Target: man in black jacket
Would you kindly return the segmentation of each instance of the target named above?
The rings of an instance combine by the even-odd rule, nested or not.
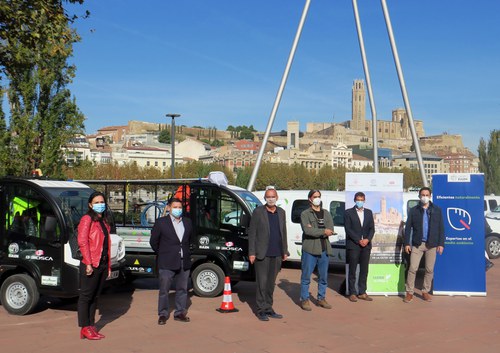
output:
[[[273,308],[273,294],[277,275],[281,268],[282,260],[286,260],[289,255],[287,245],[286,217],[284,210],[276,205],[278,198],[275,188],[267,187],[265,194],[266,205],[257,207],[253,212],[249,229],[249,260],[254,265],[257,285],[256,296],[257,314],[257,318],[262,321],[269,321],[269,318],[281,319],[283,316],[275,312]]]
[[[176,287],[174,320],[189,323],[190,319],[187,315],[187,291],[189,274],[191,265],[189,248],[190,240],[193,230],[192,224],[190,219],[186,217],[182,217],[182,201],[174,197],[170,202],[170,214],[164,217],[158,218],[155,223],[151,232],[150,244],[152,248],[157,255],[157,263],[159,271],[158,325],[164,325],[169,317],[169,301],[168,297],[170,286],[174,279],[176,282]]]
[[[432,297],[429,293],[431,289],[436,258],[436,253],[442,254],[444,249],[444,225],[441,209],[430,201],[431,193],[431,189],[427,187],[422,187],[419,192],[420,203],[411,209],[409,213],[405,228],[404,244],[406,253],[411,254],[410,259],[410,263],[406,283],[406,295],[403,301],[408,304],[413,298],[416,273],[422,257],[425,253],[425,273],[422,292],[423,299],[428,302],[432,301]]]

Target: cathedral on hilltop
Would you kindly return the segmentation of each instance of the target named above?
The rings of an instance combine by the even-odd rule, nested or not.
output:
[[[352,113],[351,120],[345,121],[341,123],[308,123],[306,129],[306,133],[318,136],[321,135],[329,135],[332,140],[338,143],[349,145],[372,146],[373,131],[372,127],[373,121],[366,119],[366,93],[364,80],[359,79],[354,81],[352,88]],[[392,117],[391,121],[377,119],[377,136],[379,147],[385,147],[400,150],[409,150],[412,143],[411,134],[408,117],[404,108],[398,108],[392,111]],[[423,122],[419,120],[414,120],[416,132],[419,138],[425,136]]]

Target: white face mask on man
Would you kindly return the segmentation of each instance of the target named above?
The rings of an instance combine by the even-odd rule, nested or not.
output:
[[[322,201],[320,197],[315,197],[317,198],[313,198],[312,203],[315,206],[320,206]]]
[[[430,201],[430,197],[428,196],[422,196],[420,199],[421,202],[423,202],[421,203],[425,205],[429,203]]]
[[[268,206],[272,207],[276,205],[277,199],[278,198],[272,197],[268,197],[265,199]]]

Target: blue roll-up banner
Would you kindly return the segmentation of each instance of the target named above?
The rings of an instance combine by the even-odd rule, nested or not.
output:
[[[433,191],[433,202],[442,209],[445,229],[445,245],[443,254],[437,257],[434,275],[433,293],[437,295],[463,295],[486,296],[485,255],[484,183],[484,174],[456,174],[434,174],[432,179]]]

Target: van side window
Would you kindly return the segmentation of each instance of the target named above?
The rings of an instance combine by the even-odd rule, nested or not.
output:
[[[490,211],[493,211],[497,206],[497,201],[493,199],[489,200],[488,201],[490,207]]]
[[[306,199],[302,200],[295,200],[292,206],[291,219],[293,223],[297,223],[300,224],[301,220],[301,215],[303,211],[310,207],[309,201]]]
[[[220,221],[221,225],[221,228],[225,228],[229,229],[233,227],[240,227],[242,226],[241,222],[243,213],[244,212],[240,205],[230,196],[224,192],[221,195],[221,209],[220,213],[221,217]]]
[[[196,216],[196,221],[197,225],[204,228],[213,229],[219,229],[219,216],[220,212],[219,207],[219,193],[215,189],[211,188],[207,188],[205,189],[200,189],[196,196],[196,209],[194,213]]]
[[[407,203],[407,213],[405,214],[409,215],[411,209],[419,204],[419,200],[408,200]]]
[[[49,203],[40,195],[35,191],[25,185],[11,185],[6,187],[7,206],[6,219],[5,225],[7,229],[6,236],[12,240],[23,241],[30,243],[38,243],[42,241],[53,241],[60,238],[60,227],[57,227],[57,219]]]
[[[334,201],[330,202],[330,206],[329,210],[332,217],[333,218],[334,226],[344,226],[344,224],[345,202]]]

